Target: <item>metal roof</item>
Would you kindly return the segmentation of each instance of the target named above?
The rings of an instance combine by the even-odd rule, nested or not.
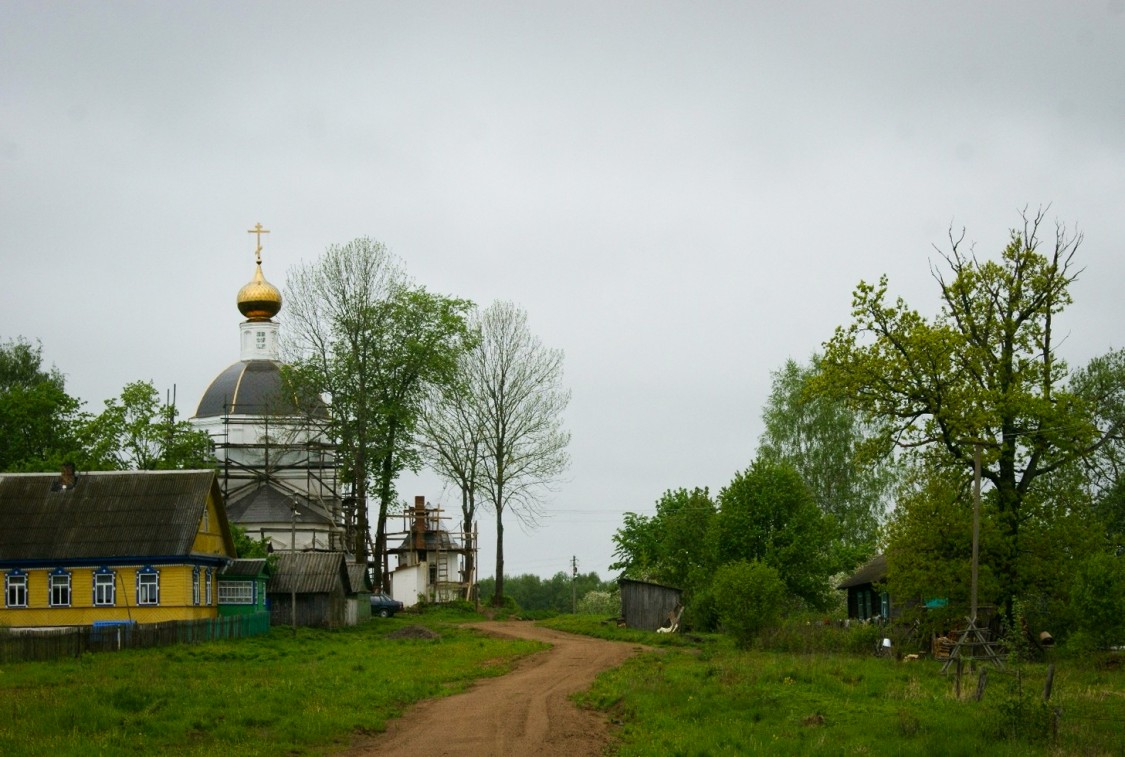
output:
[[[295,592],[300,593],[329,593],[341,588],[344,593],[351,593],[349,584],[345,553],[341,552],[279,552],[276,571],[270,576],[267,586],[267,593]]]
[[[281,363],[270,360],[245,360],[233,364],[222,371],[209,385],[199,403],[195,417],[202,418],[238,415],[243,416],[294,416],[303,414],[291,394],[284,391],[281,373]],[[326,414],[325,404],[317,399],[313,411],[318,417]]]
[[[260,483],[257,487],[248,493],[228,503],[227,510],[231,521],[240,524],[275,523],[289,523],[293,518],[293,503],[297,504],[297,523],[304,526],[315,524],[332,524],[332,520],[318,507],[311,507],[305,496],[283,491],[269,483]]]
[[[129,558],[188,556],[198,533],[209,494],[213,496],[219,508],[220,529],[230,555],[235,554],[214,470],[190,470],[186,471],[140,471],[79,473],[75,486],[62,488],[58,473],[0,474],[0,562],[36,561],[51,562]]]
[[[257,577],[264,574],[268,575],[268,561],[264,558],[243,558],[234,560],[220,573],[221,577],[228,578],[232,577],[243,578],[250,578]]]

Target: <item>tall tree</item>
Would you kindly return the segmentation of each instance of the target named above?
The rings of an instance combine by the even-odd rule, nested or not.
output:
[[[396,498],[395,479],[405,469],[417,470],[421,461],[415,442],[416,425],[428,387],[450,381],[455,374],[459,356],[472,342],[465,317],[472,305],[467,301],[433,294],[408,282],[400,265],[381,243],[362,237],[342,246],[331,245],[320,260],[292,268],[287,281],[288,321],[286,351],[293,368],[286,372],[298,396],[324,396],[330,405],[327,430],[338,443],[342,473],[356,500],[356,560],[367,563],[371,536],[367,500],[372,483],[379,498],[374,540],[376,584],[385,585],[383,566],[386,544],[386,517]]]
[[[626,512],[623,526],[615,532],[613,539],[617,561],[609,567],[613,570],[622,569],[624,577],[653,581],[684,589],[689,595],[709,582],[717,558],[710,539],[717,509],[707,489],[696,488],[692,490],[682,489],[667,491],[656,503],[656,511],[653,517]]]
[[[427,465],[441,477],[457,488],[461,495],[462,532],[466,541],[472,541],[475,533],[477,502],[484,448],[485,422],[479,403],[470,383],[473,377],[464,364],[470,357],[467,352],[462,358],[462,364],[454,381],[431,388],[419,420],[418,436],[421,453]],[[475,575],[475,553],[470,549],[465,554],[465,582],[471,583]],[[470,586],[464,598],[469,599]]]
[[[55,368],[46,369],[42,362],[42,345],[32,343],[21,337],[0,343],[0,471],[20,471],[55,470],[66,460],[79,461],[74,458],[81,456],[81,445],[77,438],[77,430],[86,417],[81,413],[81,402],[66,393],[64,376]]]
[[[765,428],[759,442],[759,459],[787,462],[796,469],[809,487],[820,509],[836,519],[839,537],[837,551],[840,565],[848,570],[868,557],[874,551],[896,474],[893,456],[875,444],[878,439],[877,431],[840,398],[809,390],[812,381],[820,372],[820,357],[814,356],[807,367],[790,360],[779,370],[772,373],[771,392],[763,412]]]
[[[887,422],[889,438],[902,447],[936,453],[966,471],[972,468],[977,443],[983,451],[983,476],[993,489],[997,521],[1003,542],[995,567],[1005,609],[1010,617],[1017,586],[1024,507],[1034,483],[1102,447],[1117,428],[1098,428],[1086,403],[1066,387],[1067,367],[1056,353],[1055,317],[1070,303],[1069,286],[1078,276],[1073,260],[1082,238],[1058,226],[1049,251],[1041,251],[1040,230],[1044,213],[1023,217],[1023,227],[1014,230],[998,261],[982,260],[963,248],[964,235],[950,235],[950,251],[941,254],[947,270],[932,269],[943,305],[936,316],[928,320],[900,299],[889,303],[885,275],[876,286],[862,281],[854,292],[852,324],[839,328],[827,345],[821,388],[846,398],[854,408]]]
[[[497,537],[494,604],[502,605],[504,592],[504,513],[510,510],[524,526],[533,527],[541,516],[540,496],[549,489],[568,464],[567,448],[571,435],[564,429],[562,416],[569,402],[570,392],[562,386],[563,356],[562,350],[547,348],[528,329],[526,312],[512,303],[500,300],[481,312],[477,321],[480,341],[468,360],[469,384],[476,393],[485,427],[481,476],[481,490],[487,503],[495,512]]]
[[[210,436],[183,420],[177,420],[178,412],[173,402],[161,403],[157,389],[151,382],[137,381],[126,385],[118,398],[107,400],[103,412],[90,420],[83,430],[88,452],[86,467],[90,468],[154,470],[213,467],[215,463]]]
[[[719,510],[714,522],[719,565],[741,561],[758,561],[775,569],[791,594],[815,608],[826,607],[830,597],[829,576],[839,568],[830,550],[834,535],[834,521],[819,510],[809,489],[795,469],[789,463],[758,459],[746,471],[737,473],[732,481],[718,495]]]

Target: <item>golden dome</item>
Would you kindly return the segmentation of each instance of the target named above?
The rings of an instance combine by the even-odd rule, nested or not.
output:
[[[260,261],[257,264],[253,279],[239,290],[237,297],[238,310],[250,321],[265,321],[269,320],[280,311],[282,303],[281,291],[264,279]]]

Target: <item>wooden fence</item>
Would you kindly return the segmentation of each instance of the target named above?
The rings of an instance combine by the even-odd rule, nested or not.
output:
[[[84,653],[155,647],[222,639],[243,638],[267,633],[270,627],[268,612],[230,616],[192,621],[174,621],[152,624],[120,623],[100,623],[94,626],[86,626],[6,632],[0,634],[0,664],[24,661],[40,661],[79,656]]]

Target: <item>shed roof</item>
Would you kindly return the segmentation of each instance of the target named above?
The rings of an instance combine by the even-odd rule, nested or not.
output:
[[[350,590],[345,552],[285,552],[278,554],[277,570],[270,576],[267,586],[267,593],[295,592],[300,593],[329,593],[339,589],[346,593]]]
[[[837,589],[844,589],[884,581],[887,575],[887,564],[884,554],[879,554],[872,558],[869,562],[862,566],[851,576],[838,585]]]
[[[349,593],[368,592],[372,591],[372,583],[366,567],[362,564],[358,563],[348,563],[347,566],[350,589]]]
[[[58,473],[0,474],[0,562],[67,562],[93,560],[188,557],[200,528],[209,493],[218,505],[219,525],[229,555],[235,552],[214,470],[188,470],[184,471],[126,471],[81,473],[72,487],[60,487]]]
[[[221,573],[221,576],[225,578],[253,578],[269,574],[268,561],[264,558],[243,558],[232,561]]]

